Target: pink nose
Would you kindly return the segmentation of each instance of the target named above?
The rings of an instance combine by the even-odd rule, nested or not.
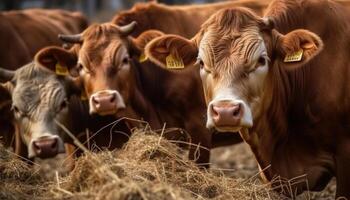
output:
[[[94,95],[90,98],[92,98],[92,105],[95,109],[95,112],[99,114],[107,114],[105,113],[111,114],[115,113],[117,108],[117,102],[116,100],[117,98],[115,93],[101,93],[103,94]]]
[[[214,122],[216,126],[239,126],[240,124],[241,119],[243,115],[243,109],[241,104],[234,104],[230,102],[219,102],[214,104],[213,104],[211,108],[212,110],[212,117]]]
[[[41,138],[36,139],[38,140],[33,141],[33,149],[35,153],[35,155],[41,158],[47,158],[56,156],[58,153],[58,140],[57,138],[43,137]]]

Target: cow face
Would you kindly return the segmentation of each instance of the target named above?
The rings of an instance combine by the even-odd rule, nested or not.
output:
[[[38,63],[31,63],[15,71],[0,70],[0,79],[6,82],[0,86],[11,94],[12,105],[12,109],[16,122],[19,126],[20,131],[23,142],[28,146],[28,158],[37,157],[46,158],[51,157],[64,152],[64,145],[61,137],[64,133],[56,123],[57,121],[65,125],[68,118],[68,107],[69,97],[73,91],[73,82],[64,77],[58,76],[50,71],[38,66]]]
[[[262,19],[247,9],[237,8],[223,10],[214,15],[203,25],[201,30],[191,41],[177,36],[165,36],[155,39],[146,46],[146,55],[153,61],[165,67],[165,56],[171,54],[182,60],[186,66],[200,64],[200,74],[207,104],[207,128],[215,128],[219,131],[237,131],[243,128],[249,128],[253,126],[254,119],[264,111],[264,102],[268,102],[272,98],[267,91],[272,88],[268,81],[273,79],[276,70],[291,70],[303,65],[322,50],[322,42],[318,36],[306,30],[296,30],[284,35],[277,32],[272,25],[272,20]]]
[[[125,109],[128,104],[130,98],[133,94],[135,82],[131,61],[131,57],[140,56],[145,45],[151,39],[160,35],[161,33],[157,31],[149,31],[142,34],[137,38],[128,36],[134,28],[137,23],[132,23],[124,27],[120,27],[110,23],[94,25],[85,30],[77,39],[76,36],[60,36],[65,42],[79,42],[79,50],[77,54],[78,58],[78,65],[80,78],[83,83],[85,92],[89,100],[89,104],[90,114],[109,115],[117,114],[118,111]]]

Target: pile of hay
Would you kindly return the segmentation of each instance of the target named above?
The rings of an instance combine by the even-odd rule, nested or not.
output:
[[[34,199],[32,198],[40,196],[43,180],[38,173],[35,172],[33,167],[20,160],[16,155],[9,150],[5,149],[5,147],[0,144],[0,199],[14,199],[19,200]]]
[[[132,136],[130,140],[122,150],[116,151],[107,151],[99,153],[88,153],[77,160],[75,168],[69,176],[59,178],[49,186],[44,196],[49,196],[55,199],[103,199],[107,200],[111,199],[130,200],[147,199],[151,200],[190,199],[281,199],[284,198],[271,191],[267,186],[257,184],[250,180],[237,180],[214,174],[205,170],[201,170],[192,162],[187,159],[184,151],[177,146],[162,138],[157,134],[151,131],[144,131],[138,130]]]

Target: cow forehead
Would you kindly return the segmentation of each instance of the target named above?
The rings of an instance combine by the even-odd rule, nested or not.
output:
[[[127,43],[126,38],[119,37],[119,35],[113,31],[107,32],[102,33],[95,37],[89,38],[88,36],[85,40],[84,36],[84,42],[79,52],[79,62],[83,63],[87,67],[90,69],[94,67],[98,67],[102,64],[106,64],[108,65],[115,62],[115,60],[119,55],[127,53]]]
[[[199,45],[199,57],[205,62],[208,67],[217,68],[237,66],[250,67],[257,58],[263,54],[266,54],[266,50],[265,45],[263,39],[260,34],[258,27],[249,27],[236,32],[227,33],[220,32],[216,32],[210,29],[205,33],[204,33]]]
[[[33,79],[16,79],[16,86],[14,89],[12,98],[14,103],[21,111],[25,112],[30,115],[32,115],[36,113],[39,114],[46,110],[49,111],[57,108],[60,104],[66,97],[66,92],[63,84],[59,81],[55,75],[51,75],[44,78],[37,77]]]
[[[260,34],[260,26],[263,22],[263,20],[248,9],[242,8],[233,8],[231,9],[225,9],[220,11],[214,15],[206,22],[202,26],[199,36],[200,37],[199,42],[200,51],[202,51],[202,56],[210,58],[210,63],[214,65],[221,60],[230,59],[234,58],[241,62],[249,62],[253,59],[254,55],[262,41]]]

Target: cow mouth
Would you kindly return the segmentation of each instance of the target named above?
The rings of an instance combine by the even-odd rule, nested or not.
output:
[[[215,125],[214,127],[217,131],[222,132],[232,132],[236,133],[238,132],[243,128],[245,127],[234,127],[227,125],[223,125],[217,126]]]

